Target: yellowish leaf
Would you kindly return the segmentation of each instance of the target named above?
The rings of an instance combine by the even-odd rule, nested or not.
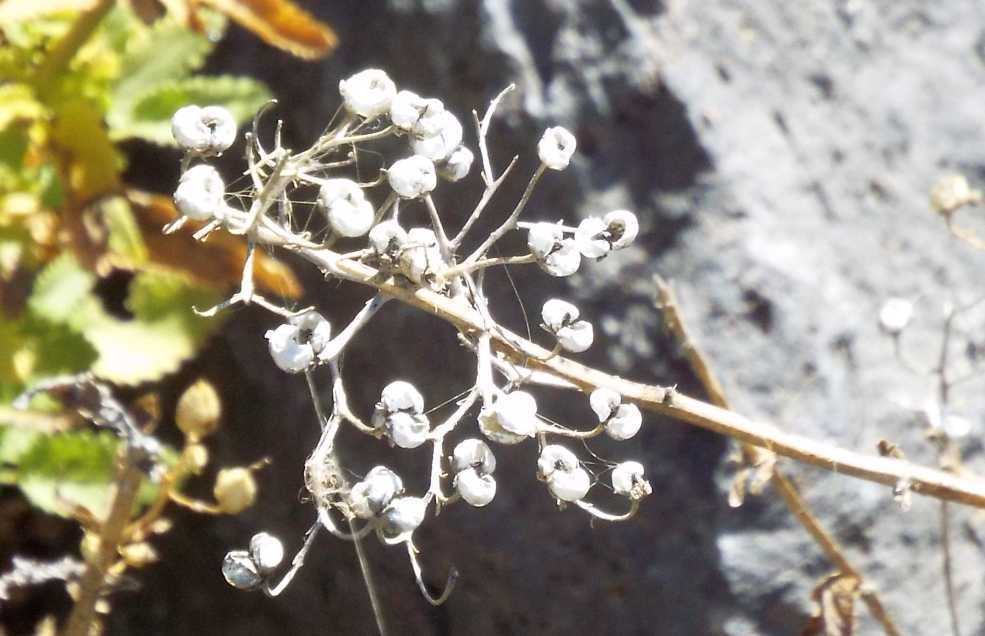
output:
[[[89,10],[96,6],[98,0],[4,0],[0,5],[0,23],[11,23],[23,21],[57,13],[73,11],[77,12]]]
[[[121,160],[108,136],[100,114],[93,105],[82,99],[75,99],[62,104],[57,108],[51,138],[67,156],[67,172],[69,191],[75,203],[82,203],[113,190],[117,185]]]
[[[199,4],[212,7],[254,33],[266,42],[304,59],[317,59],[329,53],[337,45],[337,38],[334,32],[327,26],[289,0],[198,0]]]

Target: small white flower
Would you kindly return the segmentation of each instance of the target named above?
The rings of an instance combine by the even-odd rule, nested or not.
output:
[[[221,217],[224,209],[224,198],[225,192],[223,180],[214,167],[204,164],[199,164],[186,171],[181,177],[173,198],[178,211],[189,218],[202,221]]]
[[[377,69],[367,69],[356,74],[345,80],[340,81],[339,89],[346,108],[351,112],[366,118],[371,119],[387,113],[396,94],[396,86],[384,71]]]
[[[573,304],[557,299],[549,299],[542,308],[542,316],[545,329],[554,335],[565,350],[577,353],[587,350],[591,346],[594,336],[593,326],[585,320],[578,321],[579,311]]]
[[[903,298],[889,298],[882,306],[879,313],[879,323],[881,328],[890,335],[897,335],[905,329],[911,320],[913,315],[913,305],[911,301]]]
[[[587,258],[601,259],[613,249],[606,236],[606,224],[600,217],[588,217],[580,222],[575,235],[575,241],[581,254]]]
[[[390,186],[401,198],[416,198],[431,192],[437,186],[437,179],[434,164],[429,158],[419,155],[414,156],[396,161],[389,169],[387,175]]]
[[[368,473],[364,479],[354,485],[346,496],[346,500],[354,515],[363,519],[369,519],[378,515],[388,506],[395,496],[403,492],[403,484],[399,476],[385,466],[376,466]]]
[[[461,145],[463,138],[463,127],[457,118],[447,110],[434,117],[434,131],[422,128],[423,118],[415,129],[415,133],[410,146],[416,154],[424,156],[436,162],[446,159],[455,149]]]
[[[415,415],[405,412],[396,412],[386,418],[385,425],[389,436],[395,445],[401,448],[410,449],[417,448],[425,442],[430,431],[428,418],[423,415]]]
[[[320,354],[331,340],[331,326],[328,320],[317,311],[309,311],[290,318],[289,323],[298,329],[294,337],[298,343],[306,343],[310,345],[315,355]]]
[[[424,410],[424,398],[414,385],[406,381],[398,380],[390,383],[383,389],[378,407],[382,408],[387,415],[397,412],[404,411],[416,415],[422,414]]]
[[[579,467],[569,472],[555,471],[547,481],[550,492],[558,499],[566,502],[574,502],[583,499],[587,494],[591,486],[591,480],[587,471]]]
[[[351,179],[328,179],[321,185],[317,200],[318,206],[325,210],[329,223],[334,231],[345,237],[357,237],[366,234],[372,226],[375,219],[375,212],[373,206],[366,198],[362,188]]]
[[[299,340],[300,330],[297,326],[290,324],[283,324],[272,330],[268,330],[265,334],[271,355],[276,365],[283,370],[290,373],[297,373],[305,370],[311,365],[315,358],[315,353],[311,344]]]
[[[230,585],[241,590],[254,590],[262,584],[263,579],[248,552],[244,550],[235,550],[227,553],[224,558],[222,565],[223,576]]]
[[[452,461],[453,471],[457,473],[470,468],[475,468],[481,475],[490,474],[495,471],[496,463],[495,457],[491,449],[484,441],[473,438],[462,440],[453,450]]]
[[[258,570],[262,575],[266,575],[270,573],[278,567],[282,561],[284,556],[284,547],[280,540],[276,537],[265,532],[261,532],[253,536],[250,541],[249,552],[251,558]]]
[[[631,245],[639,233],[639,225],[636,215],[630,211],[621,209],[612,211],[606,214],[603,220],[606,225],[610,243],[613,250],[619,250]]]
[[[444,266],[440,250],[437,245],[437,239],[435,233],[430,228],[412,228],[408,233],[408,240],[399,258],[400,269],[411,280],[419,284],[427,283],[428,277],[439,272]]]
[[[235,120],[226,108],[219,106],[200,107],[196,105],[188,105],[177,110],[172,117],[171,122],[172,133],[179,147],[205,155],[217,155],[229,148],[235,140],[237,131]]]
[[[384,529],[392,536],[398,536],[410,533],[422,524],[426,514],[427,502],[421,498],[413,497],[399,497],[392,500],[387,508],[383,511],[382,516],[384,523]]]
[[[464,501],[475,507],[482,507],[488,505],[495,497],[497,485],[495,479],[489,474],[480,474],[475,468],[469,468],[456,474],[454,481],[454,485]]]
[[[460,145],[451,152],[442,162],[437,165],[437,171],[439,176],[448,181],[452,182],[456,182],[464,178],[468,175],[474,160],[474,155],[466,146]]]
[[[421,125],[422,120],[427,120],[444,111],[443,103],[437,99],[424,98],[411,91],[401,90],[395,96],[390,107],[390,119],[395,126],[405,131],[409,131]]]
[[[387,255],[392,258],[396,256],[408,240],[407,234],[396,221],[390,220],[379,223],[370,230],[368,239],[371,246],[378,255]]]
[[[635,500],[640,499],[652,493],[652,487],[644,478],[644,466],[638,462],[628,461],[618,464],[612,471],[611,478],[613,489],[616,494],[623,495]]]
[[[545,446],[541,451],[538,460],[538,472],[540,477],[544,479],[548,479],[557,471],[569,472],[579,467],[580,463],[575,454],[565,447],[557,444],[550,444]]]
[[[538,144],[538,155],[542,163],[552,170],[562,170],[567,167],[576,148],[576,139],[569,131],[562,127],[553,127],[546,130]]]

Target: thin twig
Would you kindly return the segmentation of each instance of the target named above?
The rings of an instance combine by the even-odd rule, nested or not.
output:
[[[841,573],[859,580],[860,588],[866,589],[862,597],[873,616],[890,636],[895,636],[899,633],[874,591],[862,585],[863,581],[860,571],[851,564],[833,537],[829,535],[811,511],[808,505],[792,483],[775,465],[770,476],[770,481],[791,512]],[[657,307],[663,317],[666,328],[680,345],[695,375],[707,393],[710,401],[720,407],[729,408],[728,400],[720,383],[708,364],[704,354],[686,328],[673,289],[661,277],[656,276],[654,281],[657,289]],[[747,447],[743,449],[747,456],[755,456],[759,449]]]

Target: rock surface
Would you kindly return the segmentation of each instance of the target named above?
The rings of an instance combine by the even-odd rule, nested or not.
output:
[[[956,170],[984,179],[985,7],[979,0],[856,2],[592,0],[392,0],[382,3],[323,3],[318,12],[342,34],[342,48],[322,65],[302,65],[237,32],[224,42],[212,66],[257,75],[275,87],[293,146],[313,137],[337,106],[337,79],[367,66],[385,67],[400,86],[441,98],[463,118],[510,81],[519,85],[494,132],[493,154],[500,163],[519,152],[517,176],[500,201],[515,200],[536,160],[534,146],[544,126],[561,124],[576,132],[580,148],[570,170],[547,178],[531,203],[530,218],[571,220],[619,206],[637,210],[642,227],[638,246],[584,269],[567,284],[518,268],[513,277],[529,314],[550,294],[568,297],[597,325],[597,344],[583,359],[635,379],[700,392],[652,309],[654,272],[675,280],[687,316],[739,412],[771,420],[790,430],[868,453],[885,437],[923,464],[937,461],[912,410],[929,396],[931,381],[903,370],[875,321],[887,296],[919,297],[917,323],[905,339],[913,357],[932,362],[944,301],[967,301],[980,295],[983,255],[949,239],[944,224],[929,211],[926,192],[938,176]],[[645,463],[655,492],[634,522],[593,528],[575,511],[558,512],[533,474],[534,448],[499,450],[499,496],[484,510],[451,508],[419,533],[428,580],[439,586],[452,563],[463,573],[457,590],[445,607],[431,609],[418,594],[402,551],[372,545],[370,555],[392,633],[792,634],[806,623],[811,589],[832,567],[771,492],[735,511],[726,504],[728,443],[701,430],[647,416],[645,431],[629,443],[592,445],[612,459],[635,458]],[[371,633],[373,621],[350,545],[323,538],[288,592],[273,601],[225,588],[218,571],[223,553],[263,528],[296,548],[313,517],[311,506],[299,502],[302,463],[317,435],[302,381],[275,371],[261,338],[270,318],[242,310],[193,370],[219,379],[231,408],[219,447],[219,463],[247,463],[267,454],[276,464],[262,474],[259,505],[237,519],[187,518],[159,550],[170,557],[141,576],[145,589],[112,619],[110,633]],[[888,489],[786,463],[819,516],[881,596],[903,634],[944,634],[949,622],[940,562],[939,505],[918,497],[906,514],[897,508]],[[472,371],[469,359],[441,323],[395,307],[385,310],[345,359],[353,399],[365,412],[390,379],[413,378],[432,405],[455,394]],[[969,510],[951,511],[957,607],[965,634],[985,632],[983,521]],[[963,455],[970,469],[985,472],[981,451],[983,393],[978,379],[954,395],[954,408],[974,421]],[[310,297],[336,325],[355,312],[365,293],[320,283],[316,272],[306,272]],[[524,325],[509,281],[495,276],[497,314],[515,329]],[[573,426],[590,416],[586,403],[543,397],[542,410]],[[474,183],[446,188],[441,209],[467,210],[478,188]],[[396,465],[400,474],[423,476],[424,450]],[[860,634],[880,633],[859,604]]]

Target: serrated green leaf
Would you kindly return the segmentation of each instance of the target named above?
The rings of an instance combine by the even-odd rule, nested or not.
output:
[[[101,518],[107,512],[110,499],[118,440],[109,432],[75,431],[48,436],[41,436],[25,451],[18,457],[16,475],[17,483],[28,499],[36,506],[47,512],[64,516],[68,511],[66,504],[80,504]]]
[[[184,77],[203,63],[205,57],[212,47],[212,43],[204,36],[184,27],[172,19],[162,19],[149,28],[133,32],[123,57],[120,77],[113,89],[110,102],[111,108],[108,119],[111,128],[116,128],[119,114],[128,112],[134,99],[160,83]]]
[[[110,251],[132,267],[143,265],[147,260],[148,252],[138,225],[126,200],[121,197],[114,197],[103,202],[99,207],[102,217],[103,223],[107,230],[107,244]]]
[[[35,316],[56,324],[70,324],[81,330],[99,309],[98,302],[91,293],[96,280],[95,276],[82,268],[71,254],[63,253],[46,266],[37,276],[31,294],[28,299],[28,307]]]
[[[271,94],[265,86],[255,80],[243,77],[221,76],[208,77],[200,76],[163,82],[150,88],[128,103],[115,103],[111,109],[108,117],[112,127],[112,136],[116,139],[137,137],[162,145],[174,145],[170,127],[170,119],[176,110],[188,104],[219,105],[228,108],[238,123],[249,120],[262,105],[271,99]]]

